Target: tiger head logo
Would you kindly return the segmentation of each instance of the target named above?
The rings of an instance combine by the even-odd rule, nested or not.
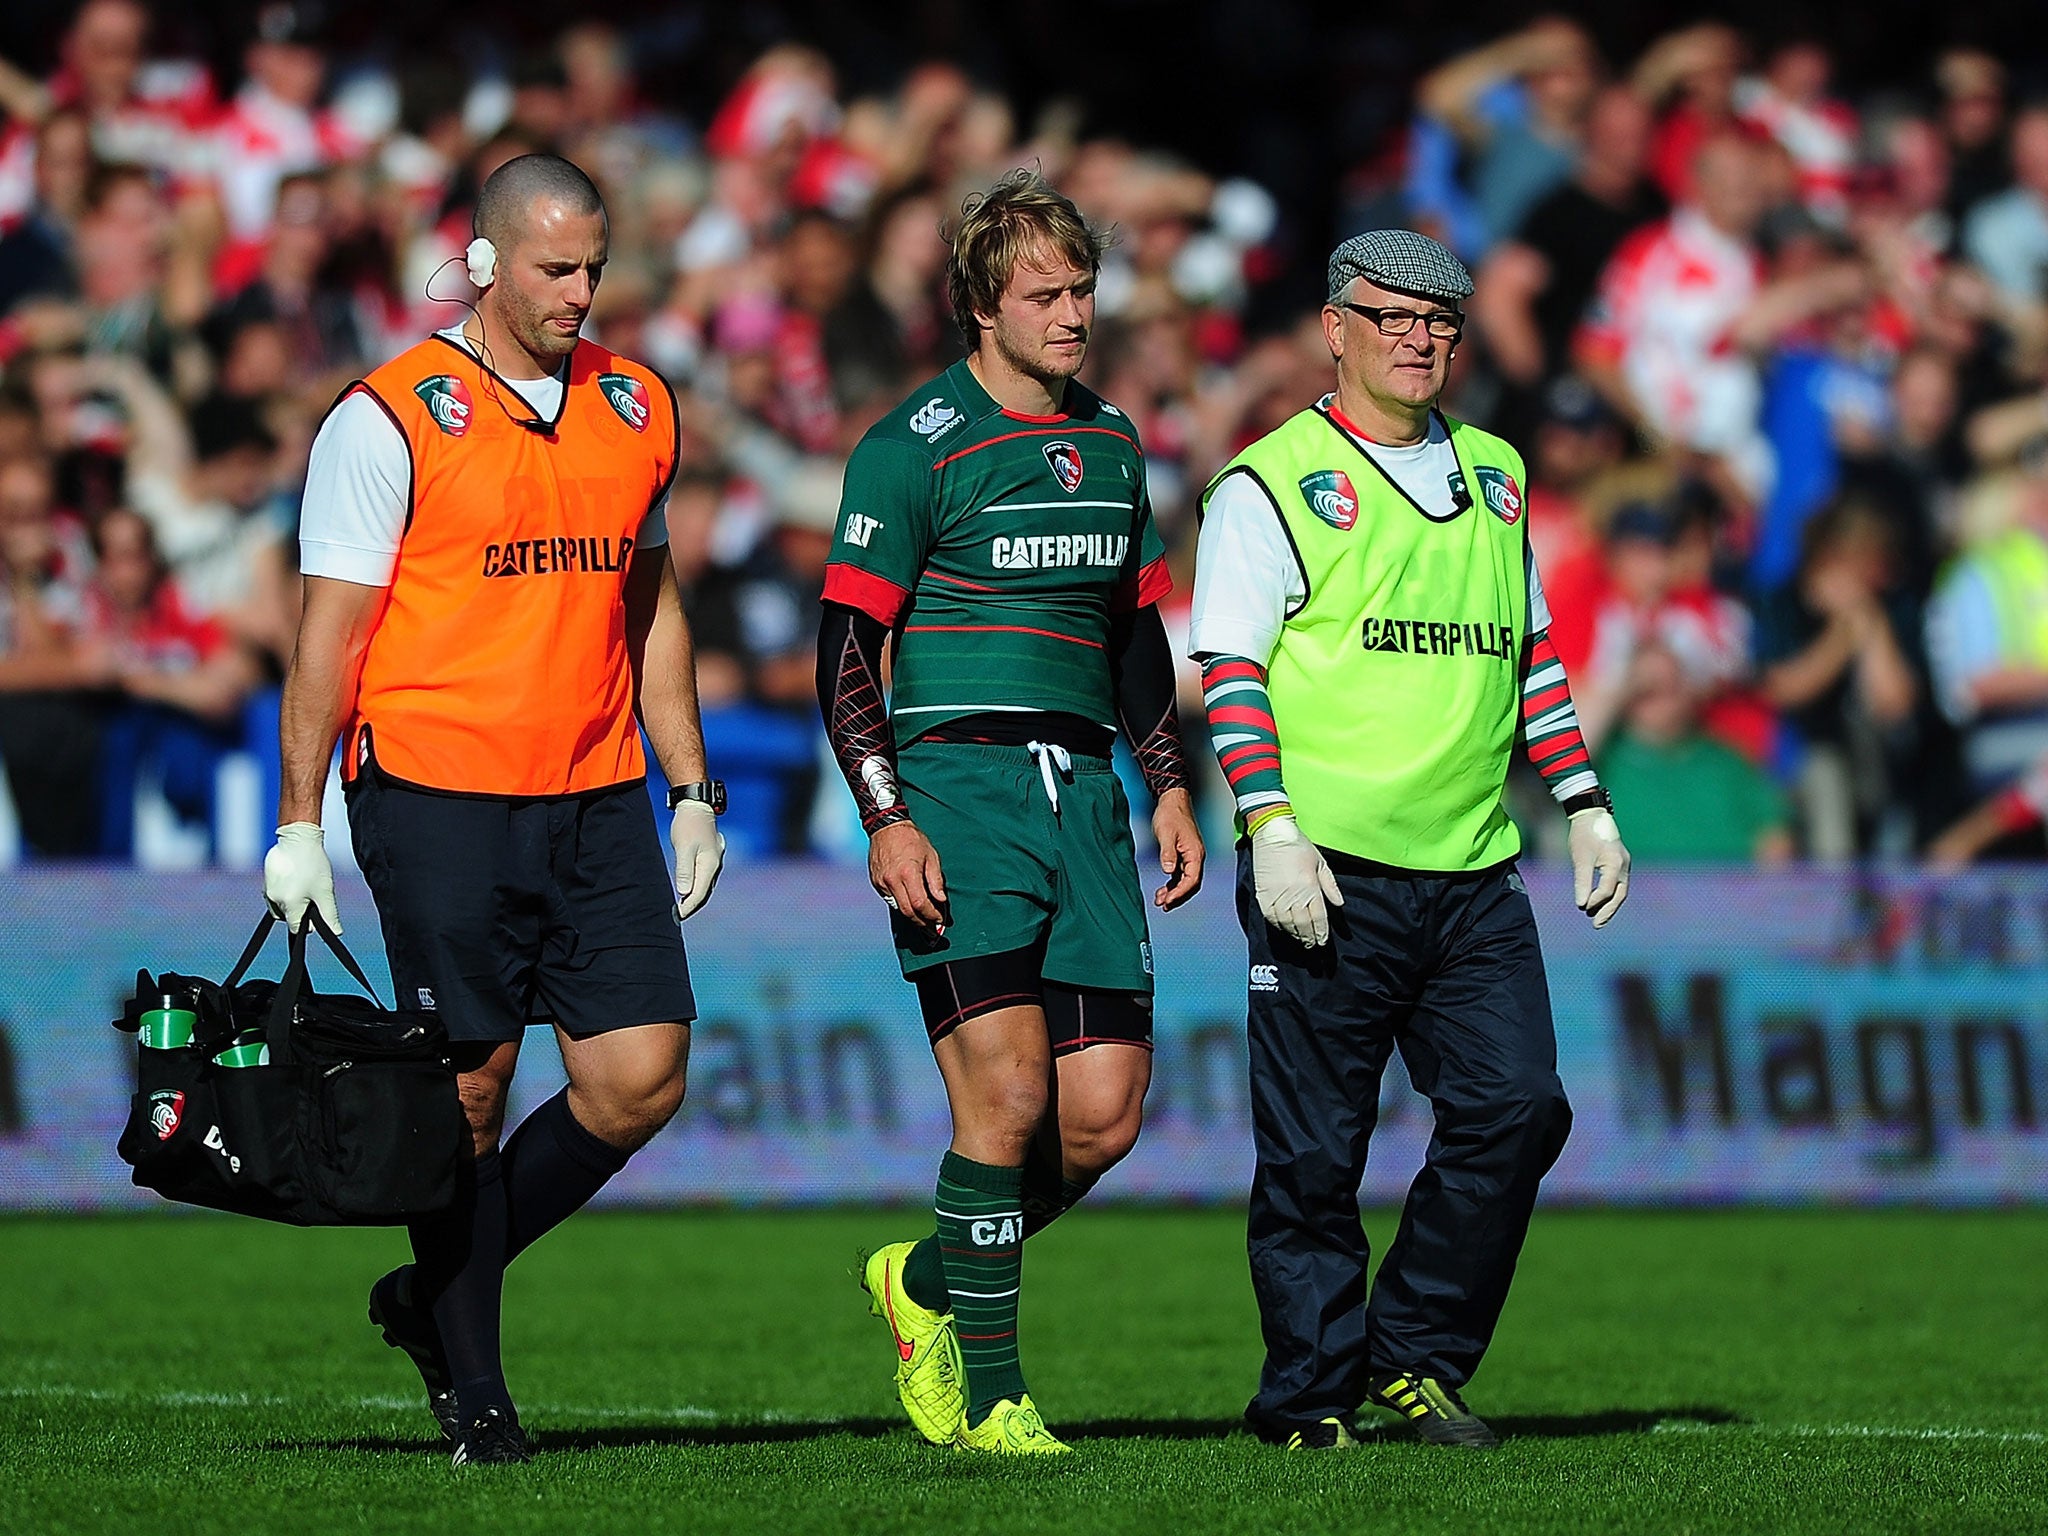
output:
[[[181,1122],[186,1097],[180,1090],[162,1089],[152,1093],[149,1102],[150,1125],[159,1141],[166,1141],[175,1134]]]
[[[1309,508],[1318,518],[1339,531],[1349,531],[1356,523],[1359,511],[1359,497],[1347,473],[1341,470],[1322,470],[1301,478],[1299,486]]]
[[[436,425],[445,434],[459,439],[467,433],[473,419],[473,400],[464,382],[455,376],[443,374],[424,379],[414,386],[414,392],[427,408]]]
[[[647,388],[639,379],[620,373],[604,373],[599,376],[598,383],[607,401],[623,421],[636,432],[644,432],[651,418]]]

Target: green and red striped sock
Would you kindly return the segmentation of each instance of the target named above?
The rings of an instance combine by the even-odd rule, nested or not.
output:
[[[1022,1398],[1025,1388],[1018,1351],[1017,1324],[1024,1232],[1021,1167],[997,1167],[976,1162],[949,1151],[942,1162],[935,1201],[938,1242],[967,1378],[969,1425],[980,1423],[1000,1400]]]

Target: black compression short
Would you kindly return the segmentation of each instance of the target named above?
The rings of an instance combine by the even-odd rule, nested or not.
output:
[[[1043,959],[1033,948],[949,961],[917,972],[913,978],[928,1034],[934,1045],[968,1020],[1005,1008],[1029,1005],[1043,1009],[1054,1056],[1063,1056],[1098,1044],[1113,1043],[1152,1048],[1152,998],[1146,994],[1073,986],[1045,979],[1038,972]]]

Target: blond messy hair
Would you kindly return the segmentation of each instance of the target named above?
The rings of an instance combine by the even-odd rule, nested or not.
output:
[[[965,199],[959,216],[943,232],[950,248],[946,277],[947,295],[955,322],[971,352],[980,345],[981,328],[976,315],[993,315],[1018,263],[1061,259],[1092,274],[1099,270],[1103,254],[1115,240],[1111,232],[1092,228],[1074,203],[1033,170],[1022,167],[1003,176],[993,187]]]

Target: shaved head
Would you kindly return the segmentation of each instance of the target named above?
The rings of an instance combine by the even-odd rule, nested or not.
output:
[[[531,154],[509,160],[487,179],[479,196],[473,227],[497,249],[495,276],[477,303],[478,342],[514,340],[524,355],[525,364],[501,352],[492,366],[515,369],[508,377],[539,377],[549,373],[574,350],[608,258],[608,225],[601,197],[590,179],[569,161],[553,155]]]
[[[561,211],[575,217],[604,216],[602,197],[589,177],[569,160],[550,154],[528,154],[509,160],[489,176],[479,194],[473,221],[476,234],[491,241],[503,255],[515,250],[522,236],[529,231],[536,206],[544,202],[559,204]]]

